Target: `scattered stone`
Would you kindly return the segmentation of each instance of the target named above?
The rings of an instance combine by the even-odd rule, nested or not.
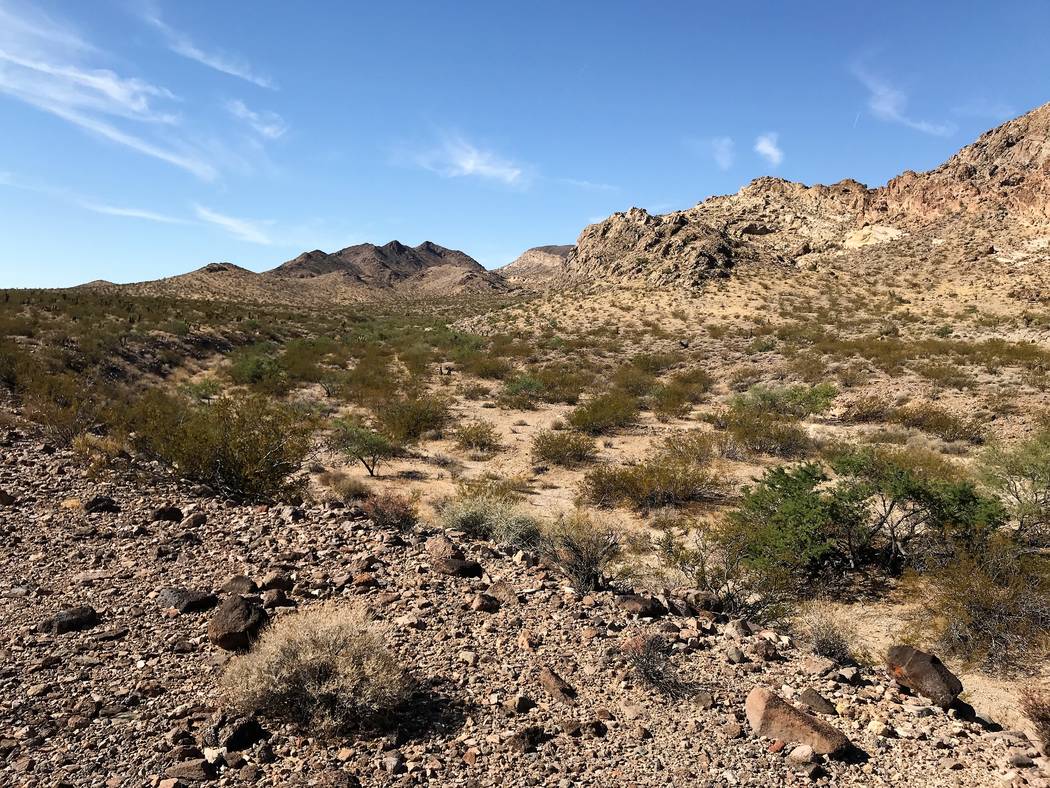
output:
[[[177,763],[165,771],[165,775],[169,778],[191,782],[200,782],[214,780],[217,776],[217,771],[214,765],[202,757]]]
[[[804,704],[816,713],[832,716],[838,714],[835,706],[826,699],[818,692],[812,688],[808,688],[800,694],[799,698],[800,702]]]
[[[897,645],[889,649],[887,656],[887,663],[890,673],[898,683],[925,697],[943,709],[948,709],[963,690],[962,682],[934,655],[919,650],[907,645]]]
[[[726,649],[726,659],[731,664],[741,664],[749,661],[747,657],[739,647],[732,645]]]
[[[222,591],[228,594],[250,594],[255,593],[259,590],[257,584],[251,579],[244,575],[234,575],[227,580],[222,587]]]
[[[500,603],[495,597],[484,593],[479,593],[474,596],[470,603],[470,609],[477,612],[496,613],[500,608]]]
[[[624,595],[616,597],[616,602],[619,607],[627,612],[643,618],[656,618],[666,614],[667,610],[661,602],[653,597],[642,595]]]
[[[507,741],[508,747],[513,751],[523,753],[535,752],[540,745],[549,737],[542,726],[529,726],[520,730],[511,736]]]
[[[100,495],[88,500],[83,506],[84,511],[89,514],[104,513],[119,513],[121,509],[114,499],[108,496]]]
[[[745,710],[748,721],[756,735],[810,745],[814,752],[822,754],[838,754],[850,747],[850,742],[842,732],[823,721],[798,709],[765,687],[755,686],[746,699]]]
[[[577,696],[576,690],[551,669],[545,667],[540,671],[539,678],[540,683],[547,692],[556,699],[568,704],[573,702]]]
[[[294,586],[294,581],[287,575],[279,571],[272,571],[263,577],[260,585],[263,590],[279,590],[287,592],[291,591]]]
[[[96,610],[89,606],[72,607],[58,611],[54,616],[41,622],[38,627],[39,632],[57,635],[71,632],[82,631],[93,627],[98,623],[99,618]]]
[[[453,559],[460,560],[464,558],[462,551],[446,536],[442,534],[438,534],[427,539],[424,545],[425,550],[431,559]]]
[[[234,651],[247,649],[267,620],[267,616],[264,610],[241,597],[227,597],[213,613],[208,626],[208,637],[213,644],[225,650]]]
[[[150,522],[181,522],[184,518],[182,510],[172,505],[168,505],[157,508],[152,514],[150,518]]]
[[[16,498],[11,494],[0,488],[0,506],[9,507],[14,506],[16,502]]]
[[[481,578],[483,575],[483,569],[476,561],[452,558],[436,558],[431,560],[431,565],[435,571],[445,575],[467,578]]]
[[[158,594],[157,601],[162,608],[172,608],[181,613],[202,612],[213,608],[218,602],[218,598],[209,592],[170,587],[162,589]]]

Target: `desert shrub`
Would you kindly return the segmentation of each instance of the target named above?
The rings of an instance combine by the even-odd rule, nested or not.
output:
[[[799,628],[803,637],[808,641],[816,654],[833,660],[842,665],[854,661],[855,645],[858,640],[857,627],[848,619],[835,613],[828,605],[814,604],[809,607],[799,621]]]
[[[568,416],[568,422],[576,430],[594,435],[605,434],[617,428],[627,426],[634,422],[638,411],[638,400],[626,392],[614,391],[597,397],[575,408]]]
[[[356,730],[382,727],[410,696],[412,683],[396,658],[385,648],[380,634],[357,607],[330,603],[282,617],[263,633],[250,652],[231,661],[222,678],[223,689],[230,703],[243,712],[294,724],[310,735],[334,736]]]
[[[649,372],[631,364],[626,364],[617,369],[613,374],[611,378],[612,385],[617,389],[625,392],[636,397],[647,395],[656,385],[656,377]]]
[[[347,503],[366,500],[371,493],[369,486],[363,481],[351,476],[343,471],[330,471],[322,474],[318,477],[318,482],[323,486],[329,489],[336,498]]]
[[[330,448],[360,462],[370,476],[375,476],[378,466],[384,461],[397,455],[401,449],[390,438],[354,420],[344,419],[336,422],[333,426],[327,441]]]
[[[962,418],[930,403],[921,403],[898,408],[889,415],[891,421],[935,435],[947,441],[965,441],[976,444],[984,442],[984,428],[975,418]]]
[[[1023,691],[1020,702],[1021,709],[1032,724],[1036,744],[1044,755],[1050,755],[1050,690],[1031,687]]]
[[[846,407],[842,417],[845,422],[858,424],[884,421],[888,419],[893,409],[889,403],[878,397],[870,395],[855,397]]]
[[[1003,499],[1017,528],[1018,537],[1042,544],[1050,543],[1050,430],[1042,429],[1030,438],[1013,446],[1007,446],[997,443],[987,449],[981,458],[981,474],[984,482]]]
[[[753,386],[744,394],[734,397],[731,403],[731,409],[739,411],[751,411],[774,414],[778,416],[800,418],[827,412],[838,393],[834,384],[824,383],[812,386],[805,385],[782,387]]]
[[[720,475],[698,463],[676,460],[664,454],[657,454],[636,464],[623,466],[601,465],[589,470],[580,487],[585,499],[598,506],[611,506],[625,502],[642,511],[669,506],[676,506],[695,501],[713,501],[722,499],[726,495],[728,484]]]
[[[1046,556],[1024,552],[1013,540],[1000,535],[990,541],[979,550],[960,549],[943,567],[921,579],[913,578],[915,597],[923,602],[924,618],[922,625],[936,640],[940,649],[981,667],[992,669],[1016,668],[1041,663],[1050,651],[1050,562]]]
[[[805,456],[812,450],[812,442],[802,425],[796,419],[780,417],[760,410],[731,408],[724,416],[725,429],[735,442],[748,453],[767,454],[787,459]]]
[[[546,559],[562,573],[579,593],[588,593],[604,587],[606,571],[621,554],[621,541],[618,533],[611,527],[597,522],[584,512],[578,511],[570,515],[563,515],[544,530],[541,542],[541,549]]]
[[[446,529],[462,531],[472,538],[488,540],[508,547],[531,547],[537,543],[540,529],[538,521],[522,511],[518,503],[509,495],[489,489],[475,490],[463,487],[458,496],[443,503],[439,508],[439,516],[442,524]]]
[[[500,392],[499,401],[502,406],[509,409],[530,410],[535,408],[537,402],[542,399],[544,384],[539,378],[531,374],[521,374],[507,381]]]
[[[674,461],[701,464],[705,464],[719,453],[718,436],[713,433],[696,430],[691,430],[676,433],[666,438],[659,449],[662,455]]]
[[[415,501],[409,497],[392,492],[374,492],[365,499],[360,506],[368,518],[381,528],[395,528],[399,530],[409,530],[417,523],[418,517]]]
[[[679,677],[669,658],[667,643],[659,636],[638,636],[628,639],[621,647],[621,651],[643,684],[668,698],[681,700],[695,693],[696,688]]]
[[[44,370],[26,370],[21,377],[19,389],[23,403],[25,416],[40,426],[50,442],[67,447],[79,435],[104,419],[109,409],[107,405],[115,400],[117,392],[105,389],[92,380],[85,380],[72,373],[49,372]]]
[[[591,381],[593,376],[584,370],[563,364],[553,364],[541,367],[532,367],[518,375],[507,380],[500,395],[500,402],[505,407],[517,409],[533,409],[538,402],[576,404],[582,391]]]
[[[120,461],[125,461],[130,459],[122,440],[114,436],[98,435],[85,432],[78,435],[73,439],[71,446],[74,452],[82,459],[87,462],[92,472],[114,467]]]
[[[652,389],[650,396],[650,405],[653,412],[660,421],[668,421],[674,418],[683,418],[690,412],[691,404],[688,392],[682,388],[667,383],[667,385],[659,385]]]
[[[301,492],[305,480],[295,477],[309,451],[313,425],[290,408],[261,395],[238,394],[218,399],[211,403],[193,405],[159,392],[150,392],[132,406],[127,416],[135,448],[175,469],[185,478],[208,484],[218,492],[236,498],[266,501],[294,498]]]
[[[545,430],[535,434],[532,441],[532,456],[534,461],[566,467],[573,467],[593,461],[596,455],[596,447],[593,439],[583,434],[567,431]]]
[[[290,389],[290,380],[276,357],[270,354],[269,348],[265,346],[253,346],[235,352],[231,355],[228,373],[232,381],[239,385],[249,386],[260,393],[273,394],[284,394]]]
[[[657,375],[674,365],[679,360],[673,353],[639,353],[630,358],[630,365],[638,369],[651,375]]]
[[[481,420],[476,420],[457,427],[453,432],[452,437],[457,447],[462,450],[476,452],[482,454],[491,454],[497,452],[501,446],[500,436],[498,431],[492,423]]]
[[[445,400],[431,395],[395,399],[375,406],[376,415],[384,433],[396,442],[405,443],[418,441],[427,432],[438,431],[447,425],[451,417],[449,406]]]

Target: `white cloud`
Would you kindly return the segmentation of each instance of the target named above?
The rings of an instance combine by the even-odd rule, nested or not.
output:
[[[754,145],[754,151],[767,160],[771,166],[776,167],[783,161],[784,156],[783,152],[778,143],[778,134],[775,132],[768,132],[758,136]]]
[[[161,33],[169,49],[176,54],[199,63],[207,67],[225,74],[230,75],[264,88],[276,89],[276,86],[270,78],[257,72],[244,60],[236,56],[216,51],[205,51],[198,46],[185,34],[173,28],[163,20],[157,7],[154,5],[141,14],[142,18]]]
[[[234,237],[246,242],[270,246],[273,242],[264,230],[251,221],[225,215],[218,213],[195,203],[193,206],[196,216],[203,221],[217,226],[225,230]]]
[[[111,216],[133,218],[167,224],[189,224],[187,220],[162,214],[147,210],[127,207],[114,206],[95,202],[84,201],[77,203],[85,209],[97,213]]]
[[[478,147],[458,136],[451,136],[444,139],[439,147],[411,155],[412,161],[418,166],[446,177],[478,177],[484,179],[498,181],[508,185],[524,185],[528,177],[524,167],[500,156],[493,152]]]
[[[1004,121],[1015,117],[1019,114],[1013,106],[1004,102],[991,100],[983,97],[975,97],[964,103],[951,108],[953,113],[960,116]]]
[[[953,123],[937,123],[913,118],[907,113],[908,95],[884,79],[872,73],[860,64],[855,64],[852,69],[854,75],[868,91],[868,108],[873,116],[883,121],[896,123],[920,132],[935,136],[949,136],[956,131]]]
[[[277,139],[284,135],[287,130],[287,126],[281,117],[276,113],[267,111],[261,112],[256,112],[248,108],[242,100],[232,100],[226,103],[226,110],[236,118],[244,121],[260,135],[268,139]]]
[[[728,170],[732,167],[735,157],[735,147],[733,139],[727,136],[714,137],[710,142],[710,152],[717,166],[724,171]]]
[[[111,205],[76,193],[68,189],[56,187],[22,179],[9,172],[0,172],[0,185],[48,196],[96,213],[113,216],[140,219],[168,224],[191,224],[188,220],[144,209]]]
[[[110,69],[97,67],[82,61],[106,56],[82,39],[76,31],[34,11],[11,5],[7,0],[0,0],[0,92],[55,116],[105,139],[188,171],[207,181],[216,177],[215,169],[187,144],[178,140],[167,130],[176,127],[180,118],[169,109],[177,100],[171,91],[138,78],[123,76]],[[122,126],[140,124],[134,131]]]

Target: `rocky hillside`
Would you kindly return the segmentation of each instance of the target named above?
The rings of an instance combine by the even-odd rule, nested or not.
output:
[[[695,288],[713,278],[724,277],[738,265],[794,266],[804,262],[818,266],[823,259],[850,255],[863,265],[867,247],[888,246],[879,252],[880,262],[886,255],[906,257],[916,248],[915,240],[933,240],[949,225],[956,245],[978,239],[1016,263],[1042,257],[1050,244],[1050,107],[1048,103],[983,135],[938,168],[926,173],[907,172],[874,190],[849,179],[830,186],[807,186],[770,177],[757,179],[733,195],[710,198],[687,210],[656,217],[637,207],[615,215],[583,230],[566,266],[569,279],[582,284],[617,282]]]
[[[133,294],[214,300],[311,305],[349,303],[388,297],[448,296],[503,293],[512,288],[498,273],[487,271],[480,263],[461,251],[448,249],[428,241],[412,248],[395,240],[384,245],[360,244],[332,253],[315,250],[304,253],[270,271],[257,273],[230,263],[213,263],[190,273],[168,278],[127,285],[117,285],[107,282],[93,282],[82,287],[98,290],[116,290]]]
[[[222,785],[717,785],[758,786],[797,784],[932,786],[1046,785],[1048,763],[1022,734],[1002,731],[956,698],[964,688],[940,662],[905,647],[872,667],[845,666],[815,655],[791,637],[723,616],[698,592],[680,589],[661,595],[635,595],[627,588],[581,596],[529,552],[504,551],[423,525],[407,532],[377,526],[358,509],[337,504],[276,508],[235,506],[181,484],[89,474],[66,452],[10,429],[4,436],[0,483],[0,533],[9,546],[0,569],[0,688],[0,782],[6,785],[152,785],[174,788],[218,780]],[[227,663],[264,628],[327,600],[365,606],[385,634],[386,644],[415,681],[413,698],[388,730],[329,740],[269,718],[240,716],[227,707],[218,688]]]
[[[496,271],[513,284],[529,287],[540,286],[555,281],[564,274],[566,262],[573,245],[550,245],[531,248],[510,263]]]

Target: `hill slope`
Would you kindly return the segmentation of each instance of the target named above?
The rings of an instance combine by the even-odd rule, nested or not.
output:
[[[573,245],[546,245],[532,248],[524,252],[512,262],[496,271],[512,283],[527,286],[541,285],[554,280],[564,273],[566,261],[573,248]]]

